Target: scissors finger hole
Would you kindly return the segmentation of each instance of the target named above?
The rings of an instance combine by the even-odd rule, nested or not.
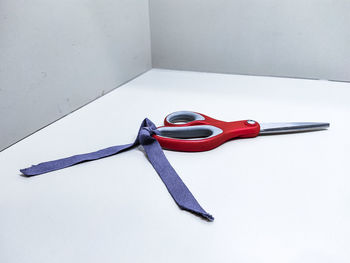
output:
[[[168,122],[174,124],[184,124],[192,121],[199,120],[204,120],[205,118],[201,115],[194,112],[186,111],[179,111],[169,114],[166,119],[167,121]]]
[[[198,125],[198,126],[176,127],[164,127],[158,128],[159,134],[158,136],[166,137],[170,138],[179,139],[188,139],[190,140],[210,138],[219,134],[223,132],[222,131],[221,129],[214,126],[206,125]]]

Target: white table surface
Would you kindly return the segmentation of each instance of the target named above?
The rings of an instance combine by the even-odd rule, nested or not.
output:
[[[324,81],[172,71],[154,69],[34,134],[0,153],[0,263],[78,262],[277,262],[350,262],[350,171],[349,167],[350,147],[350,84]],[[178,208],[141,150],[134,149],[115,156],[31,178],[21,177],[18,169],[45,161],[96,150],[110,146],[132,142],[143,118],[148,117],[159,126],[165,115],[176,110],[194,110],[222,120],[254,119],[261,122],[298,121],[323,121],[331,123],[331,128],[327,131],[261,137],[231,141],[212,151],[200,153],[187,153],[166,151],[166,156],[202,206],[216,217],[214,222],[208,222]]]

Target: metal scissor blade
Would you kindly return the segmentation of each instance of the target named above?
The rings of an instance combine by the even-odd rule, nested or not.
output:
[[[330,124],[329,123],[315,122],[288,122],[286,123],[264,123],[260,124],[260,133],[258,133],[262,135],[269,134],[290,133],[297,132],[312,131],[321,130],[329,128]]]

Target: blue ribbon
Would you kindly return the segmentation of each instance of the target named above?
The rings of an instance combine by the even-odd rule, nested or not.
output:
[[[150,162],[162,180],[174,200],[180,208],[186,210],[202,217],[210,221],[214,220],[213,216],[209,214],[202,208],[168,161],[159,143],[152,135],[158,133],[156,126],[150,120],[146,118],[142,123],[136,139],[133,143],[129,144],[114,146],[90,153],[76,155],[65,158],[42,163],[20,170],[25,175],[29,177],[61,169],[78,164],[83,162],[95,160],[117,154],[130,149],[139,145],[142,145]]]

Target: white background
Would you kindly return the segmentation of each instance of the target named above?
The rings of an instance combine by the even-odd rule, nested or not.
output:
[[[350,107],[348,101],[350,94],[350,84],[322,81],[155,70],[151,70],[138,78],[49,126],[0,153],[1,172],[0,181],[0,262],[12,263],[73,262],[203,262],[295,263],[326,262],[348,263],[350,259],[350,192],[348,160],[350,155],[349,122]],[[327,131],[268,136],[230,141],[211,151],[199,153],[165,152],[170,162],[203,207],[216,218],[214,222],[208,222],[178,208],[142,151],[135,149],[110,157],[31,178],[20,177],[19,169],[44,161],[97,150],[105,147],[133,142],[142,119],[148,117],[157,125],[161,125],[165,115],[178,110],[194,110],[222,120],[254,119],[260,122],[299,121],[322,121],[332,123]]]

